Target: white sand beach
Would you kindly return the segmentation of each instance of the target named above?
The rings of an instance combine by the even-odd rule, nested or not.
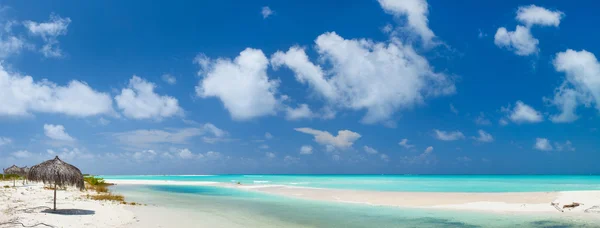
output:
[[[600,191],[531,192],[517,193],[438,193],[416,192],[384,192],[328,189],[265,185],[240,185],[206,182],[175,183],[164,181],[135,181],[107,180],[118,185],[138,185],[142,184],[155,185],[162,184],[208,185],[226,187],[304,199],[335,202],[419,208],[431,208],[447,210],[466,210],[497,213],[541,213],[548,215],[581,219],[597,219],[598,214],[584,212],[589,209],[598,212],[592,208],[600,204]],[[197,216],[193,218],[175,209],[152,206],[132,206],[106,201],[96,201],[88,199],[84,195],[93,193],[74,190],[59,191],[57,199],[58,213],[51,213],[53,191],[43,189],[43,184],[28,184],[28,185],[0,189],[0,227],[22,227],[22,225],[32,227],[189,227],[199,220]],[[244,227],[226,219],[208,215],[202,219],[204,225],[218,225],[222,227]],[[560,212],[557,208],[562,210],[563,206],[575,202],[580,203],[580,206]],[[13,184],[6,182],[0,182],[1,186]],[[556,207],[550,204],[556,202]]]

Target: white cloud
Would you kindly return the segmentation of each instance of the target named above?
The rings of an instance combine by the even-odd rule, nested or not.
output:
[[[47,153],[52,156],[58,156],[62,159],[64,160],[68,160],[72,161],[78,159],[90,159],[96,157],[94,156],[96,155],[82,151],[78,148],[73,148],[69,149],[67,148],[63,148],[57,152],[53,151],[55,150],[49,149],[48,148]]]
[[[44,132],[46,136],[52,139],[62,141],[67,141],[71,142],[76,140],[68,134],[65,130],[65,129],[63,125],[61,125],[44,124]]]
[[[536,142],[534,146],[535,149],[545,151],[549,151],[553,150],[553,148],[549,140],[545,138],[536,138]]]
[[[571,141],[568,140],[563,143],[561,143],[555,142],[554,145],[557,151],[575,151],[575,149],[572,145]]]
[[[486,115],[482,112],[475,120],[474,122],[478,125],[491,125],[491,121],[484,116]]]
[[[170,85],[175,85],[177,81],[175,76],[174,76],[170,74],[163,74],[161,78],[162,78],[163,81]]]
[[[501,126],[505,126],[508,125],[508,121],[505,119],[501,119],[500,118],[499,123]]]
[[[363,148],[366,153],[371,154],[378,154],[378,151],[375,149],[368,146],[364,146]]]
[[[265,7],[262,7],[261,12],[262,15],[264,19],[265,19],[274,14],[275,12],[270,9],[271,8],[267,6],[263,6]]]
[[[205,157],[209,158],[210,159],[217,159],[222,157],[220,156],[222,156],[220,152],[210,151],[205,153]]]
[[[452,113],[457,114],[460,112],[455,108],[456,107],[452,104],[448,105],[450,106],[450,109]]]
[[[388,155],[386,154],[380,154],[380,158],[384,161],[388,162],[390,160]]]
[[[435,135],[436,138],[440,140],[447,141],[453,141],[461,139],[464,139],[465,137],[463,133],[459,131],[445,132],[447,131],[441,131],[437,129],[434,129]]]
[[[58,46],[59,43],[57,39],[58,36],[65,35],[71,20],[70,18],[63,18],[55,14],[51,14],[49,21],[40,23],[31,21],[26,21],[23,23],[24,25],[32,35],[41,36],[45,43],[41,50],[45,57],[60,57],[63,55],[61,50]]]
[[[194,154],[188,149],[187,148],[180,150],[178,153],[179,157],[185,159],[191,159],[196,157],[198,156]]]
[[[221,141],[229,134],[209,123],[208,123],[199,128],[188,128],[176,129],[160,130],[154,129],[148,130],[144,129],[125,132],[113,133],[111,134],[120,144],[127,145],[139,148],[146,148],[156,144],[187,144],[191,138],[198,136],[205,135],[203,139],[206,142],[212,142]]]
[[[397,18],[406,18],[407,23],[407,27],[412,31],[420,36],[422,40],[425,45],[430,45],[435,35],[432,30],[428,26],[428,5],[426,0],[403,0],[399,1],[395,0],[378,0],[381,6],[385,12],[393,15]]]
[[[154,150],[144,150],[133,153],[132,156],[133,158],[138,161],[146,161],[153,160],[157,154]]]
[[[286,119],[291,120],[297,120],[307,118],[305,119],[310,119],[315,116],[313,112],[312,112],[307,104],[301,104],[296,108],[294,108],[286,107]]]
[[[404,138],[406,139],[402,139],[398,144],[403,147],[407,149],[410,149],[414,147],[414,145],[411,145],[408,143],[408,139]]]
[[[261,146],[260,144],[259,149],[269,149],[270,147],[268,145],[264,144],[262,145]]]
[[[515,105],[514,109],[510,110],[510,107],[505,108],[501,108],[505,111],[508,112],[508,118],[512,121],[516,123],[536,123],[541,122],[543,121],[543,117],[540,112],[537,111],[530,106],[526,104],[519,100],[515,104]]]
[[[304,133],[313,135],[316,142],[323,145],[330,146],[343,149],[351,147],[353,145],[354,141],[358,140],[361,136],[360,134],[347,130],[342,130],[338,131],[338,135],[334,136],[329,132],[317,130],[309,128],[295,128],[295,130]]]
[[[557,53],[553,63],[554,67],[556,71],[565,73],[565,81],[555,91],[553,100],[547,99],[551,104],[556,106],[561,110],[561,114],[551,116],[552,122],[572,122],[579,118],[575,112],[578,105],[583,105],[588,106],[595,104],[596,109],[600,112],[600,64],[594,54],[584,50],[576,51],[569,49],[564,52]]]
[[[316,65],[309,61],[308,57],[303,49],[298,47],[291,47],[286,53],[279,51],[272,56],[271,61],[274,67],[285,66],[289,68],[294,72],[297,81],[307,84],[319,95],[325,98],[333,107],[357,110],[367,109],[366,116],[362,119],[363,123],[387,122],[397,110],[409,108],[424,102],[425,98],[451,94],[455,92],[455,87],[453,82],[446,74],[434,72],[426,59],[415,52],[411,46],[405,45],[397,39],[393,39],[388,43],[379,43],[364,39],[357,39],[347,40],[332,32],[321,35],[316,40],[316,46],[322,66]],[[321,69],[329,65],[331,69]]]
[[[494,140],[493,136],[490,134],[480,129],[479,131],[478,129],[478,136],[472,138],[476,140],[476,141],[483,142],[493,142]]]
[[[0,36],[0,59],[4,59],[14,54],[18,53],[26,46],[25,41],[24,41],[20,38],[13,36],[8,36],[6,37]]]
[[[292,164],[290,163],[295,163],[299,162],[300,159],[296,157],[290,156],[289,155],[284,157],[284,162],[287,163]]]
[[[430,146],[428,147],[424,150],[425,155],[426,154],[428,154],[433,152],[434,148],[432,146]]]
[[[437,158],[436,157],[433,153],[433,148],[434,147],[430,146],[424,150],[424,152],[418,155],[414,156],[406,156],[401,159],[404,163],[413,164],[427,164],[425,165],[433,164],[437,162]]]
[[[272,159],[276,157],[276,154],[271,152],[266,152],[265,155],[267,158]]]
[[[114,112],[112,108],[112,100],[108,94],[97,92],[84,82],[74,80],[65,86],[59,86],[45,79],[36,82],[31,76],[24,76],[6,71],[6,69],[0,64],[0,104],[0,115],[17,116],[29,115],[33,112],[58,113],[79,117],[84,117],[102,114],[109,114]]]
[[[8,144],[10,144],[14,141],[10,138],[4,137],[0,137],[0,146],[6,145]]]
[[[248,48],[243,51],[233,61],[229,59],[223,59],[211,60],[201,54],[196,58],[195,62],[199,64],[201,68],[198,74],[203,77],[196,89],[196,94],[201,97],[205,98],[210,97],[216,97],[220,99],[234,120],[246,120],[262,116],[275,114],[276,108],[280,102],[274,97],[277,92],[278,81],[270,80],[267,75],[268,60],[261,50]]]
[[[494,37],[494,43],[499,47],[503,47],[515,52],[516,55],[525,56],[537,53],[539,50],[537,46],[540,41],[533,37],[530,31],[530,28],[518,25],[517,26],[515,31],[507,31],[507,29],[503,27],[499,27]]]
[[[531,33],[531,28],[533,25],[544,26],[551,26],[558,27],[560,21],[564,14],[559,11],[551,11],[544,8],[533,5],[519,7],[517,13],[516,20],[524,24],[526,26],[517,25],[515,31],[509,31],[504,27],[498,28],[494,38],[494,43],[499,47],[503,47],[515,52],[518,55],[525,56],[533,54],[537,54],[539,50],[538,46],[539,42]]]
[[[13,152],[11,155],[16,158],[28,158],[33,156],[34,155],[30,152],[26,150],[18,150],[20,151]]]
[[[313,153],[313,149],[312,146],[308,145],[305,145],[301,146],[300,150],[300,154],[304,155],[308,155]]]
[[[272,139],[273,137],[273,135],[271,133],[267,132],[265,134],[265,139]]]
[[[160,96],[154,92],[155,84],[147,81],[134,75],[130,80],[127,88],[122,89],[121,93],[114,97],[118,107],[122,110],[124,115],[130,118],[139,119],[155,119],[159,120],[163,118],[182,113],[182,109],[179,107],[178,100],[169,96]]]
[[[517,13],[516,19],[520,22],[530,27],[533,25],[546,26],[550,26],[559,27],[560,21],[564,15],[564,13],[560,11],[552,11],[545,8],[532,5],[527,6],[522,6],[518,8]]]

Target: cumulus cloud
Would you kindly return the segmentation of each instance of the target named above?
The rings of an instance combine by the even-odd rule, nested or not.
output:
[[[500,27],[497,31],[494,37],[494,43],[499,47],[503,47],[513,51],[518,55],[523,56],[534,54],[538,52],[538,48],[539,40],[533,37],[530,31],[530,28],[518,25],[515,31],[508,31],[505,27]]]
[[[47,57],[59,57],[63,56],[62,50],[60,49],[59,44],[57,37],[66,34],[68,27],[71,22],[71,18],[63,18],[56,14],[51,14],[49,21],[40,23],[31,21],[26,21],[23,23],[24,25],[32,35],[39,36],[43,39],[45,43],[41,49],[42,54]]]
[[[459,131],[455,131],[449,132],[443,131],[436,129],[434,129],[435,137],[440,140],[445,141],[453,141],[461,139],[464,139],[465,137],[463,133]]]
[[[52,139],[62,141],[75,141],[75,139],[68,134],[65,130],[64,126],[62,125],[61,125],[44,124],[44,132],[46,136]]]
[[[517,25],[515,31],[509,31],[504,27],[498,28],[494,38],[494,42],[498,47],[502,47],[515,52],[518,55],[525,56],[533,54],[537,54],[539,50],[538,45],[540,41],[532,36],[531,31],[531,27],[535,25],[540,26],[549,26],[558,27],[561,19],[564,15],[561,11],[551,11],[547,9],[533,5],[528,6],[523,6],[518,8],[516,19],[526,26]]]
[[[243,51],[234,60],[226,59],[222,59],[212,60],[201,54],[194,60],[201,68],[198,74],[203,77],[196,88],[196,95],[204,98],[211,97],[219,98],[234,120],[246,120],[262,116],[275,114],[276,108],[280,103],[275,97],[278,85],[278,81],[270,80],[267,75],[267,69],[269,64],[268,60],[261,50],[248,48]]]
[[[17,54],[26,46],[25,41],[20,38],[10,35],[8,35],[0,34],[0,59],[4,59],[15,54]]]
[[[269,6],[264,6],[263,8],[262,6],[261,13],[263,17],[263,19],[265,19],[274,14],[275,12],[272,10],[271,10]]]
[[[543,151],[549,151],[553,150],[553,148],[549,140],[545,138],[536,138],[536,142],[534,146],[535,149]]]
[[[552,121],[557,123],[572,122],[578,119],[576,112],[576,108],[581,105],[588,107],[594,104],[597,110],[600,111],[600,64],[594,54],[585,50],[577,51],[569,49],[564,52],[557,53],[553,61],[554,68],[558,72],[565,73],[565,81],[555,90],[554,99],[544,99],[559,109],[562,113],[549,117]]]
[[[558,27],[560,23],[560,20],[564,17],[564,13],[560,11],[552,11],[545,8],[534,5],[527,6],[522,6],[518,8],[517,13],[516,19],[530,28],[533,25],[547,26],[551,26]]]
[[[279,51],[272,56],[271,61],[274,67],[285,66],[293,71],[298,82],[309,85],[314,92],[324,98],[334,107],[356,110],[368,110],[362,120],[363,123],[387,122],[397,110],[409,108],[417,104],[423,103],[426,98],[452,94],[456,91],[453,81],[446,74],[434,72],[426,59],[416,53],[410,45],[405,45],[397,39],[393,39],[388,43],[380,43],[365,39],[346,39],[333,32],[320,35],[316,40],[316,48],[319,54],[319,58],[323,60],[322,65],[316,65],[311,62],[303,49],[299,47],[292,47],[286,52]]]
[[[109,95],[105,93],[97,92],[84,82],[74,80],[70,82],[65,86],[59,86],[45,79],[35,82],[32,76],[24,76],[17,73],[8,72],[1,64],[0,67],[0,96],[0,115],[17,116],[22,116],[29,115],[33,112],[56,113],[64,114],[77,117],[83,117],[113,113],[112,101]]]
[[[314,113],[312,112],[307,104],[301,104],[296,108],[286,107],[286,119],[290,120],[309,119],[313,117],[314,117]]]
[[[301,146],[300,150],[300,154],[304,155],[308,155],[313,153],[313,149],[312,146],[308,145],[305,145]]]
[[[543,121],[543,117],[541,113],[537,111],[530,106],[526,104],[519,100],[515,103],[515,107],[511,110],[510,106],[508,107],[503,107],[502,109],[503,111],[508,113],[508,118],[512,121],[516,123],[536,123],[541,122]]]
[[[478,136],[472,138],[476,140],[476,141],[483,142],[493,142],[494,140],[493,136],[490,134],[480,129],[479,131],[478,129]]]
[[[410,149],[414,147],[414,145],[411,145],[408,143],[408,139],[404,138],[406,139],[402,139],[398,144],[403,147],[407,149]]]
[[[377,150],[373,148],[368,146],[364,146],[363,148],[366,153],[371,154],[378,154],[378,151]]]
[[[317,130],[309,128],[295,128],[295,130],[304,133],[309,134],[314,136],[314,140],[318,143],[327,146],[334,146],[332,147],[343,149],[351,147],[355,141],[359,139],[361,135],[355,132],[348,130],[342,130],[338,131],[338,135],[334,136],[329,132]]]
[[[169,96],[160,96],[154,92],[156,85],[136,76],[133,76],[130,80],[127,88],[122,89],[121,93],[114,97],[118,107],[126,117],[137,119],[155,119],[159,120],[163,118],[168,117],[181,113],[182,110],[179,106],[177,99]]]
[[[428,4],[426,0],[404,0],[400,1],[394,0],[378,0],[381,6],[386,13],[390,14],[399,19],[405,19],[407,23],[407,29],[419,35],[426,46],[432,44],[432,40],[435,36],[434,32],[428,27]]]
[[[175,76],[174,76],[170,74],[163,74],[161,77],[163,81],[170,85],[175,85],[177,81]]]
[[[197,158],[198,156],[190,151],[189,149],[185,148],[186,149],[181,149],[178,153],[179,157],[183,159],[190,159]]]

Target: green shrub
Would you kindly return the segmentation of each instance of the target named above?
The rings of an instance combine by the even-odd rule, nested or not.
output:
[[[85,176],[84,179],[86,183],[93,186],[104,185],[106,184],[103,178],[99,178],[92,176]]]

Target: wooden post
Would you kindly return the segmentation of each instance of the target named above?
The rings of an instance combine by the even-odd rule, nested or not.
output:
[[[57,192],[56,194],[57,189],[56,191],[57,186],[55,182],[54,189],[54,211],[56,211],[56,196]]]

